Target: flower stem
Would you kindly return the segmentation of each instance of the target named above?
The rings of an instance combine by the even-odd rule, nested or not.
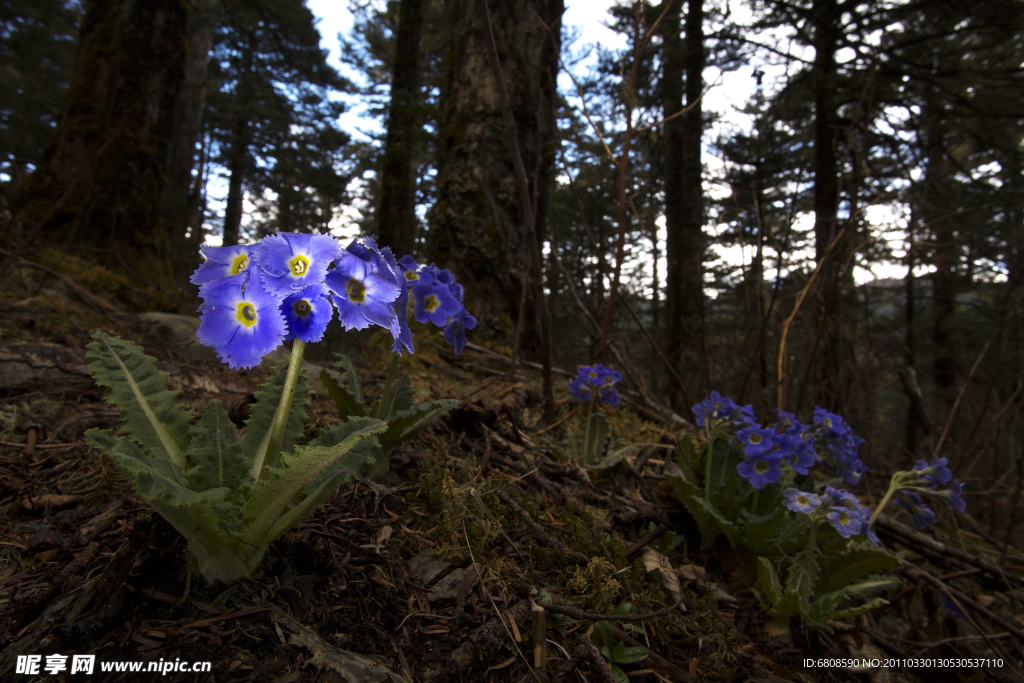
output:
[[[302,364],[305,343],[298,339],[293,339],[291,354],[280,403],[279,402],[270,431],[266,449],[255,463],[251,472],[256,480],[261,478],[268,467],[275,465],[278,459],[281,446],[291,411],[295,389]]]
[[[706,452],[705,475],[704,479],[705,491],[705,500],[710,500],[711,476],[712,461],[713,449],[716,435],[713,429],[708,429],[708,439]]]
[[[903,482],[901,476],[902,472],[897,472],[892,477],[889,488],[881,501],[876,508],[869,523],[869,529],[873,527],[878,518],[881,516],[881,512],[894,496],[897,493],[903,488]]]

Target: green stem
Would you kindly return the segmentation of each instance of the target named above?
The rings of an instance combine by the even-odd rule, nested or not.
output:
[[[384,420],[386,415],[390,416],[391,408],[390,402],[394,400],[391,396],[391,389],[397,369],[398,358],[398,354],[393,354],[384,388],[381,397],[376,406],[373,417]],[[385,403],[389,404],[385,413]]]
[[[263,477],[267,468],[275,465],[278,459],[281,446],[291,411],[295,390],[302,364],[305,343],[298,339],[294,338],[288,368],[281,398],[277,408],[266,445],[255,461],[251,473],[256,480]]]
[[[897,472],[892,477],[889,488],[887,492],[873,513],[869,525],[869,529],[873,527],[875,523],[881,515],[881,512],[890,501],[903,487],[903,481],[901,476],[902,472]]]
[[[705,500],[710,501],[711,475],[713,449],[715,440],[715,433],[709,429],[708,436],[708,440],[706,452],[706,458],[704,483],[705,485]]]

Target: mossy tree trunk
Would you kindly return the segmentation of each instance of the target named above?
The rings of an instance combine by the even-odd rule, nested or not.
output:
[[[73,74],[60,120],[35,172],[19,191],[12,204],[21,235],[25,236],[46,217],[29,248],[47,245],[84,248],[84,252],[125,277],[124,296],[130,300],[149,284],[169,291],[173,286],[168,238],[161,216],[167,176],[170,138],[174,108],[184,77],[186,28],[190,6],[175,0],[91,0],[87,3]]]
[[[518,312],[522,275],[528,266],[523,213],[506,136],[499,93],[493,74],[478,0],[458,0],[449,4],[449,24],[455,32],[442,91],[441,139],[436,202],[429,215],[429,227],[425,247],[427,259],[453,271],[464,286],[466,304],[481,321],[479,333],[511,331]],[[491,19],[504,75],[511,100],[522,158],[537,210],[537,235],[546,235],[546,211],[556,138],[553,113],[563,0],[491,0]]]

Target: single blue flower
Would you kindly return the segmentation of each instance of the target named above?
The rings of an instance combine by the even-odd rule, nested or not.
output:
[[[262,358],[280,344],[287,332],[284,316],[280,313],[280,300],[269,293],[261,286],[260,277],[255,274],[243,293],[242,287],[217,287],[205,301],[197,334],[201,343],[214,348],[223,362],[227,362],[232,369],[253,367],[259,364]]]
[[[203,245],[199,248],[207,260],[197,268],[190,278],[190,282],[200,286],[200,295],[206,297],[216,289],[223,287],[228,289],[237,288],[244,289],[249,282],[252,263],[252,250],[254,245],[237,245],[225,247],[218,247]]]
[[[270,292],[282,296],[290,296],[293,291],[302,289],[322,282],[330,264],[341,255],[341,248],[332,236],[324,234],[292,233],[277,233],[266,237],[253,249],[258,265],[269,275],[263,281],[265,286]]]
[[[329,291],[323,283],[318,283],[294,292],[283,300],[280,307],[288,328],[285,339],[298,339],[308,344],[320,341],[333,315],[334,309],[328,297]]]
[[[895,504],[905,506],[911,514],[912,520],[918,528],[923,529],[934,523],[937,517],[935,513],[930,509],[926,505],[918,492],[912,491],[900,491],[894,502]]]
[[[590,401],[593,395],[593,389],[585,379],[577,378],[569,382],[568,387],[574,399],[583,402]]]
[[[454,354],[459,355],[466,345],[466,339],[465,330],[474,328],[477,322],[476,318],[469,314],[463,306],[456,314],[449,318],[444,329],[444,336],[446,341],[454,347]]]
[[[600,389],[599,401],[611,407],[616,407],[621,403],[621,398],[616,389],[612,387],[609,387]]]
[[[461,306],[451,294],[449,286],[437,280],[422,279],[415,282],[412,287],[412,295],[415,301],[414,316],[418,322],[423,323],[430,321],[441,328],[446,324],[450,316],[455,315]]]
[[[397,283],[397,277],[369,237],[370,248],[355,241],[346,248],[335,262],[335,268],[326,273],[325,282],[331,292],[332,301],[338,310],[340,321],[346,330],[366,329],[371,323],[396,332],[399,325],[395,303],[402,288]]]
[[[812,514],[817,506],[821,505],[821,500],[816,494],[802,492],[795,488],[788,488],[784,493],[785,503],[786,507],[792,511],[797,512],[802,512],[806,514]]]
[[[771,451],[773,444],[773,436],[777,433],[771,429],[763,429],[755,425],[753,425],[737,432],[736,436],[744,445],[744,451],[747,457],[759,455]],[[781,461],[782,454],[776,454]]]
[[[406,255],[397,262],[403,276],[406,281],[410,286],[416,281],[420,280],[422,276],[419,272],[420,269],[414,258],[410,255]]]
[[[929,466],[925,460],[918,460],[913,469],[920,472],[920,476],[933,488],[937,485],[944,485],[950,482],[954,476],[948,466],[948,459],[943,457],[939,457]]]
[[[808,474],[810,468],[814,466],[819,460],[818,454],[813,447],[813,440],[807,441],[801,439],[796,441],[793,450],[793,454],[789,462],[795,471],[802,475]]]
[[[777,420],[774,426],[780,433],[792,436],[800,436],[807,430],[808,426],[801,423],[797,420],[794,414],[784,411],[781,409],[776,409]]]
[[[861,525],[860,517],[856,512],[845,507],[833,507],[831,512],[827,514],[827,518],[831,525],[845,538],[849,538],[854,535],[860,533]]]
[[[829,438],[837,438],[839,434],[846,433],[850,430],[841,416],[829,412],[819,406],[815,406],[813,422],[819,424],[824,427]],[[834,436],[828,432],[835,432]]]
[[[777,482],[781,476],[781,467],[782,457],[767,451],[760,454],[749,456],[736,467],[739,475],[749,480],[752,486],[757,489],[763,488],[765,484]]]

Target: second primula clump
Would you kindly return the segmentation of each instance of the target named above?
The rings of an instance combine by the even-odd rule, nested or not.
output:
[[[225,247],[202,247],[207,260],[193,275],[191,281],[199,286],[203,303],[198,334],[201,343],[214,348],[222,360],[234,368],[251,368],[287,339],[308,343],[320,341],[337,308],[339,320],[346,330],[364,329],[374,324],[389,330],[394,338],[393,351],[413,350],[412,336],[406,318],[410,289],[415,301],[415,317],[421,322],[431,321],[444,328],[445,337],[458,354],[466,344],[465,330],[474,328],[477,320],[464,309],[462,288],[450,273],[435,266],[418,267],[409,255],[398,262],[388,248],[378,248],[372,238],[357,239],[344,249],[332,236],[318,234],[280,233],[268,236],[256,244]]]

